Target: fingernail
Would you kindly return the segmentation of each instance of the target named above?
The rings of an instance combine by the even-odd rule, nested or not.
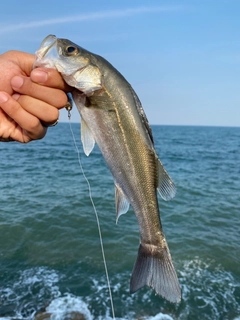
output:
[[[41,83],[45,83],[47,81],[48,77],[48,73],[42,70],[36,69],[34,69],[31,73],[31,78],[34,82]]]
[[[16,88],[20,88],[23,84],[24,80],[22,77],[16,76],[12,78],[11,83],[12,87]]]
[[[0,92],[0,103],[5,102],[8,100],[8,95],[4,92]]]
[[[16,93],[12,95],[12,98],[17,101],[19,99],[20,95],[21,94]]]

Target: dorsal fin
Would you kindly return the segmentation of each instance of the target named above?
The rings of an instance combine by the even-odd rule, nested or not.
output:
[[[154,138],[153,140],[152,130],[150,126],[149,122],[143,108],[141,103],[136,93],[133,89],[129,83],[129,85],[133,95],[138,112],[141,117],[141,119],[145,127],[151,141],[154,145]]]

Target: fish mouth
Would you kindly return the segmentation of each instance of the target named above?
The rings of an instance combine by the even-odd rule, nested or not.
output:
[[[34,63],[33,68],[40,67],[54,67],[54,60],[59,56],[57,48],[57,37],[54,35],[48,35],[42,42],[39,49],[36,51],[35,56],[36,54],[36,59]]]

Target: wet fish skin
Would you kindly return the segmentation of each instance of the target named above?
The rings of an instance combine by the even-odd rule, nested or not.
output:
[[[176,191],[174,184],[158,158],[154,148],[152,133],[144,111],[138,98],[131,86],[121,74],[105,59],[86,50],[66,39],[59,39],[51,35],[44,39],[40,48],[36,53],[37,58],[34,66],[41,66],[54,67],[60,72],[67,83],[76,89],[72,92],[73,99],[81,115],[81,135],[85,154],[90,155],[96,141],[111,172],[115,182],[116,206],[117,220],[121,214],[126,213],[130,203],[136,215],[140,230],[140,244],[137,258],[130,281],[130,292],[133,293],[145,285],[152,287],[157,293],[172,302],[179,302],[181,298],[181,293],[177,277],[162,227],[160,219],[157,195],[157,190],[164,199],[168,200],[174,197]]]

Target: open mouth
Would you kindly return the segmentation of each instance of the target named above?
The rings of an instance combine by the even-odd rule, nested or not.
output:
[[[58,57],[57,47],[56,45],[57,41],[57,37],[54,35],[49,35],[43,40],[40,47],[36,52],[36,59],[34,63],[33,68],[40,67],[54,67],[54,58]]]
[[[36,52],[39,53],[39,58],[43,58],[47,53],[53,46],[56,42],[57,41],[57,37],[54,35],[48,35],[42,42],[40,46],[40,49]]]

